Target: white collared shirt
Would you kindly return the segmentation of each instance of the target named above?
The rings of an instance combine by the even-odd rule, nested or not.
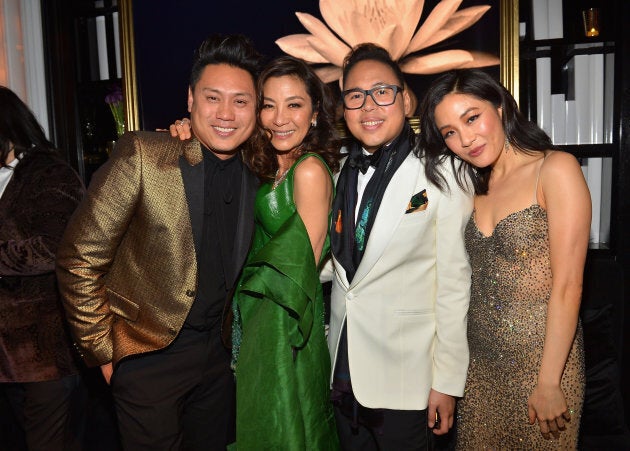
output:
[[[1,198],[14,173],[14,170],[20,160],[19,158],[16,158],[6,166],[0,168],[0,198]]]

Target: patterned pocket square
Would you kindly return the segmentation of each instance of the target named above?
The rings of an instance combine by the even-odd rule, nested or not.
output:
[[[428,200],[426,192],[426,188],[420,192],[412,196],[408,204],[405,214],[407,214],[425,210],[428,205]]]

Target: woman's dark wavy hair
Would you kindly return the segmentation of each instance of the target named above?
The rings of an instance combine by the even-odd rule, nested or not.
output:
[[[440,187],[446,182],[437,169],[449,157],[456,174],[457,182],[463,189],[467,186],[467,180],[471,180],[476,194],[487,194],[491,167],[477,168],[462,160],[449,150],[435,122],[434,110],[447,94],[454,93],[466,94],[491,103],[496,107],[502,109],[502,125],[507,140],[513,150],[529,154],[554,148],[550,138],[537,124],[526,119],[519,110],[515,100],[506,88],[484,71],[472,69],[466,69],[447,72],[433,82],[423,100],[420,109],[420,144],[419,148],[425,159],[425,172],[428,179]]]
[[[246,71],[251,75],[253,83],[255,84],[262,65],[263,57],[255,48],[251,40],[245,36],[240,34],[223,35],[219,34],[212,34],[203,41],[195,52],[189,80],[190,89],[193,91],[205,68],[210,65],[225,64]],[[256,132],[241,145],[241,154],[244,161],[247,165],[256,149]]]
[[[16,158],[20,153],[24,157],[33,152],[46,152],[53,153],[55,152],[53,144],[47,139],[43,130],[34,115],[24,102],[12,91],[8,88],[4,86],[0,86],[0,167],[6,167],[5,161],[13,147]]]
[[[259,77],[257,85],[258,99],[258,112],[261,111],[264,101],[263,86],[268,79],[286,76],[292,76],[303,82],[307,92],[311,98],[313,112],[317,112],[317,125],[310,128],[301,145],[302,153],[312,152],[321,156],[334,173],[339,169],[340,149],[340,142],[335,125],[335,102],[331,91],[327,85],[321,80],[310,66],[302,60],[291,56],[281,56],[271,61],[263,70]],[[278,167],[276,152],[272,145],[269,137],[260,122],[260,115],[258,115],[258,133],[256,133],[256,144],[248,164],[261,179],[266,181],[273,180]]]

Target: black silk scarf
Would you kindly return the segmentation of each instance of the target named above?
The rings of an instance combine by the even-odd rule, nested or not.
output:
[[[356,225],[354,219],[357,200],[357,184],[359,169],[359,165],[345,163],[340,173],[337,183],[337,194],[333,202],[332,210],[334,219],[331,228],[331,245],[332,253],[346,271],[348,281],[351,282],[363,255],[376,216],[385,191],[394,174],[407,157],[413,146],[414,134],[410,126],[406,123],[401,133],[389,144],[376,151],[381,153],[378,164],[364,191],[357,218]],[[356,161],[362,152],[361,144],[353,140],[349,148],[349,161]]]

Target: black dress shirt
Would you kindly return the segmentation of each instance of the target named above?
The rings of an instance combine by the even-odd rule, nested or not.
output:
[[[204,203],[203,230],[201,246],[201,254],[197,255],[198,271],[198,286],[197,295],[186,321],[185,327],[200,330],[211,329],[220,319],[229,287],[225,277],[226,269],[233,265],[233,254],[235,235],[237,226],[241,183],[243,171],[242,163],[239,157],[235,156],[223,161],[202,145],[204,160]]]

